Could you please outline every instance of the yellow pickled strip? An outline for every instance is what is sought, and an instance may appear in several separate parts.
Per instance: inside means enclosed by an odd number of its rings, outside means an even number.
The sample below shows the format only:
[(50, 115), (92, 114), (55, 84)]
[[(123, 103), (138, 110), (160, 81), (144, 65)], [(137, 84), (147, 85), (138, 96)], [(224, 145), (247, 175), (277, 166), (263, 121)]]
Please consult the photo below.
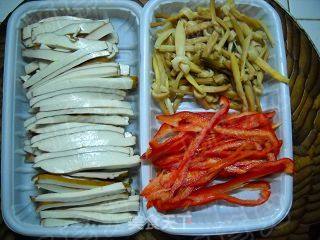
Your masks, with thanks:
[(248, 109), (248, 105), (247, 100), (245, 94), (243, 90), (243, 87), (241, 81), (240, 73), (239, 69), (238, 62), (237, 58), (236, 58), (233, 53), (231, 56), (231, 67), (235, 84), (236, 88), (236, 90), (239, 96), (242, 101), (243, 105), (243, 111), (247, 111)]
[(204, 94), (204, 92), (200, 86), (196, 81), (190, 74), (186, 74), (185, 76), (188, 81), (192, 86), (193, 84), (193, 86), (196, 90), (202, 94)]
[(158, 37), (154, 45), (154, 46), (157, 50), (167, 38), (173, 33), (174, 29), (170, 29), (168, 30), (167, 30), (159, 34), (158, 33)]

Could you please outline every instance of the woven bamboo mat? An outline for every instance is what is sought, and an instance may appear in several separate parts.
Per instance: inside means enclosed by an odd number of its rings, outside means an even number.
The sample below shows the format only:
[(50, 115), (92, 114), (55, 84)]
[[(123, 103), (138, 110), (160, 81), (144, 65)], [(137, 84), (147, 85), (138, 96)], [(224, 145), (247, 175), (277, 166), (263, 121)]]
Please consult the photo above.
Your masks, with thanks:
[[(244, 240), (248, 239), (291, 240), (309, 240), (318, 239), (320, 235), (319, 227), (320, 219), (320, 57), (316, 50), (315, 46), (305, 32), (290, 15), (273, 0), (264, 0), (271, 4), (276, 10), (281, 18), (284, 33), (288, 70), (288, 75), (290, 79), (291, 107), (292, 113), (294, 154), (296, 173), (294, 176), (294, 200), (290, 213), (284, 221), (274, 228), (259, 232), (216, 237), (211, 237), (210, 239), (223, 239)], [(179, 239), (209, 239), (204, 237), (197, 237), (171, 236), (153, 229), (147, 229), (135, 235), (124, 239), (146, 240)], [(0, 27), (0, 91), (2, 100), (2, 87), (3, 61), (5, 34), (5, 22)], [(5, 225), (0, 216), (0, 240), (28, 239), (28, 238), (12, 233)], [(147, 0), (139, 0), (144, 4)]]

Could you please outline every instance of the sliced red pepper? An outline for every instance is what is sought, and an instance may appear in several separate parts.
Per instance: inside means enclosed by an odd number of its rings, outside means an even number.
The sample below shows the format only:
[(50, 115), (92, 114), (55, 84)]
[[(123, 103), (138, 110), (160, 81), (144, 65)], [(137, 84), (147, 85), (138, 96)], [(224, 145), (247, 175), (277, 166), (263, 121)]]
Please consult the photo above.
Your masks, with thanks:
[[(197, 113), (189, 112), (180, 112), (170, 115), (157, 115), (157, 117), (156, 117), (160, 122), (165, 123), (169, 125), (174, 127), (178, 127), (179, 126), (181, 122), (190, 123), (191, 125), (198, 126), (202, 126), (202, 127), (206, 126), (206, 123), (208, 119), (204, 116)], [(214, 113), (211, 114), (214, 115)]]
[(242, 161), (238, 162), (231, 166), (229, 166), (224, 169), (219, 173), (218, 177), (221, 178), (228, 178), (247, 173), (249, 170), (255, 167), (260, 165), (262, 163), (266, 161), (264, 160), (245, 160), (247, 161)]
[(227, 126), (228, 128), (232, 128), (243, 129), (247, 130), (259, 128), (266, 128), (264, 127), (272, 128), (272, 121), (271, 123), (270, 119), (266, 118), (264, 114), (258, 113), (257, 114), (247, 115), (249, 116), (244, 116), (240, 118), (236, 118), (231, 120), (226, 120), (225, 122), (221, 123), (221, 126)]
[[(220, 200), (224, 200), (239, 204), (251, 205), (256, 203), (260, 204), (266, 201), (269, 197), (270, 193), (266, 192), (262, 192), (262, 197), (256, 202), (250, 202), (246, 200), (240, 200), (236, 198), (230, 196), (226, 196), (226, 194), (238, 189), (245, 187), (248, 183), (250, 181), (273, 174), (285, 171), (287, 173), (293, 173), (294, 164), (292, 160), (284, 158), (274, 162), (267, 162), (261, 166), (252, 169), (246, 174), (232, 179), (224, 183), (218, 184), (208, 187), (197, 190), (190, 194), (188, 198), (180, 201), (164, 203), (158, 200), (154, 202), (154, 206), (160, 211), (167, 211), (179, 209), (183, 209), (192, 206), (197, 206), (206, 204), (215, 201)], [(256, 185), (251, 185), (252, 188)]]
[(179, 134), (171, 138), (160, 144), (151, 141), (150, 144), (151, 149), (147, 152), (145, 157), (150, 160), (154, 160), (162, 156), (164, 156), (168, 154), (174, 154), (186, 148), (190, 141), (192, 140), (193, 136), (192, 134), (183, 133), (179, 133)]
[(214, 114), (208, 123), (190, 144), (187, 149), (178, 169), (175, 173), (171, 181), (173, 184), (171, 191), (173, 193), (181, 186), (187, 173), (188, 168), (193, 156), (203, 140), (209, 131), (216, 125), (217, 125), (224, 115), (226, 115), (229, 109), (230, 105), (230, 101), (225, 97), (221, 97), (220, 99), (220, 103), (222, 106), (220, 110)]
[(243, 130), (220, 127), (221, 126), (215, 126), (214, 131), (220, 134), (240, 139), (250, 139), (254, 141), (257, 140), (269, 140), (272, 145), (272, 146), (277, 148), (279, 145), (279, 143), (274, 133), (271, 131), (257, 129), (251, 130)]

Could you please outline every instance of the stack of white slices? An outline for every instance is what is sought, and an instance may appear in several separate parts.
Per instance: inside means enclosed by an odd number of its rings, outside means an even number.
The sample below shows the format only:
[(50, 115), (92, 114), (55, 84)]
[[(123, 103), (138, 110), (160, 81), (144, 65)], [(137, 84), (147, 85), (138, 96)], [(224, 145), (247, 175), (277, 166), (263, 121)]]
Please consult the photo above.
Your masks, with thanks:
[(134, 154), (135, 136), (125, 131), (125, 127), (129, 125), (129, 117), (134, 115), (130, 102), (126, 101), (126, 91), (135, 87), (137, 79), (129, 76), (130, 70), (128, 65), (113, 62), (113, 58), (118, 52), (118, 37), (108, 19), (100, 20), (94, 20), (65, 16), (46, 18), (22, 29), (22, 40), (25, 47), (22, 51), (23, 56), (28, 63), (25, 67), (25, 75), (21, 77), (30, 105), (31, 117), (25, 121), (25, 127), (27, 131), (27, 137), (24, 148), (27, 153), (26, 161), (34, 163), (33, 167), (40, 170), (39, 174), (33, 178), (34, 183), (40, 190), (40, 194), (31, 198), (37, 205), (37, 210), (40, 214), (42, 224), (49, 227), (64, 226), (88, 221), (107, 224), (121, 223), (131, 221), (139, 210), (139, 197), (130, 186), (130, 176), (131, 170), (140, 165), (140, 157)]

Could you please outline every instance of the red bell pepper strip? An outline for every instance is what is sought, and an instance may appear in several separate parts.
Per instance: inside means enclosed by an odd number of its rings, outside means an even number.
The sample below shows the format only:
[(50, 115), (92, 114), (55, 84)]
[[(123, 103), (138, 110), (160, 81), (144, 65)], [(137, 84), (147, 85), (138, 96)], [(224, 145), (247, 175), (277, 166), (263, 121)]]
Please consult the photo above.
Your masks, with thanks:
[(278, 148), (279, 144), (279, 142), (276, 137), (274, 133), (271, 131), (257, 129), (251, 130), (243, 130), (226, 128), (218, 126), (214, 127), (214, 131), (220, 134), (240, 139), (248, 139), (248, 138), (252, 140), (269, 140), (273, 147)]
[[(254, 168), (244, 175), (239, 176), (228, 181), (224, 183), (218, 184), (208, 187), (197, 190), (192, 193), (186, 199), (179, 201), (169, 201), (165, 203), (160, 200), (154, 202), (154, 206), (160, 211), (167, 211), (179, 209), (184, 209), (191, 206), (197, 206), (202, 205), (213, 202), (213, 201), (222, 200), (230, 201), (239, 204), (242, 202), (235, 198), (225, 195), (235, 190), (240, 189), (246, 186), (250, 181), (280, 172), (293, 173), (294, 169), (293, 161), (289, 159), (285, 158), (274, 162), (267, 162), (258, 167)], [(262, 198), (257, 202), (260, 204), (266, 201), (269, 197), (270, 193), (266, 192), (262, 192), (263, 194)], [(243, 204), (250, 205), (255, 202), (244, 201)]]
[[(201, 115), (197, 113), (189, 112), (180, 112), (170, 115), (159, 115), (156, 117), (160, 122), (165, 123), (169, 125), (174, 127), (178, 127), (179, 126), (181, 122), (190, 123), (191, 125), (198, 126), (202, 126), (202, 127), (206, 126), (206, 121), (207, 123), (208, 118), (205, 117), (205, 115)], [(211, 115), (214, 115), (214, 113), (211, 113)]]
[(178, 169), (175, 173), (171, 181), (173, 185), (171, 189), (171, 193), (174, 193), (182, 184), (187, 173), (187, 172), (190, 162), (196, 151), (207, 134), (215, 125), (217, 125), (224, 115), (226, 115), (229, 109), (230, 105), (230, 101), (225, 97), (221, 97), (220, 99), (220, 103), (222, 106), (220, 110), (214, 114), (208, 123), (190, 144), (187, 149), (181, 162)]
[(233, 165), (229, 166), (224, 169), (219, 173), (218, 178), (228, 178), (243, 174), (247, 173), (249, 170), (260, 165), (262, 163), (266, 161), (264, 160), (244, 160), (246, 161), (241, 161), (236, 163)]

